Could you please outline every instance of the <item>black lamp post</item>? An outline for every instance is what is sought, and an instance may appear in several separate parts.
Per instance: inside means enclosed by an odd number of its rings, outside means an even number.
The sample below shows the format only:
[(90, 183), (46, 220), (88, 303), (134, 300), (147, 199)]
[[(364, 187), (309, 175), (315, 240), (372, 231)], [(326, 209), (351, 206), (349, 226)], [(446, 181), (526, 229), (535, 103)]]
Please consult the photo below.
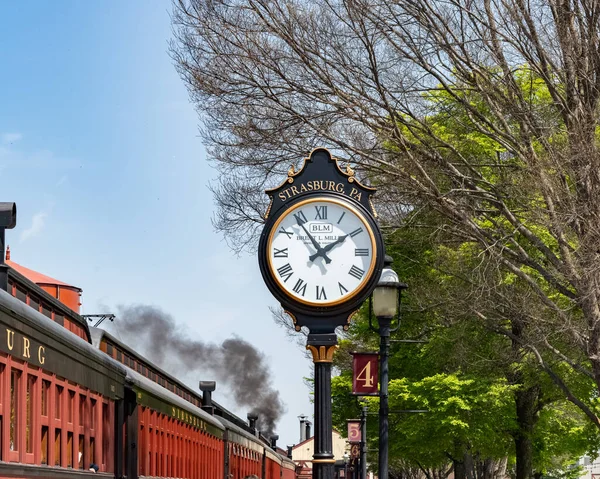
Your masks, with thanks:
[(389, 413), (388, 400), (388, 388), (389, 378), (388, 363), (390, 339), (390, 334), (399, 328), (399, 314), (396, 327), (392, 328), (392, 323), (399, 311), (401, 291), (407, 288), (406, 284), (400, 282), (398, 275), (391, 269), (392, 258), (386, 255), (380, 279), (373, 293), (371, 306), (377, 319), (378, 329), (373, 328), (371, 310), (369, 314), (369, 321), (371, 329), (380, 334), (380, 348), (379, 352), (380, 362), (380, 381), (379, 430), (379, 479), (388, 479), (389, 446), (388, 417)]

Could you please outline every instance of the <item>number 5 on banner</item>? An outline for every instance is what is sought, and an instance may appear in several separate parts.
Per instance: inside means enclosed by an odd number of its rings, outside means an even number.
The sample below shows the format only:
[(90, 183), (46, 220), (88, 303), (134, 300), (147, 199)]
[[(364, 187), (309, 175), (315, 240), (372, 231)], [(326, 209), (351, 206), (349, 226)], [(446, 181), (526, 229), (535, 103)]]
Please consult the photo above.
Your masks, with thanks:
[(361, 441), (361, 437), (360, 420), (347, 420), (348, 434), (348, 442), (353, 443), (358, 443)]
[(378, 353), (352, 353), (353, 357), (353, 388), (352, 393), (356, 395), (378, 395)]

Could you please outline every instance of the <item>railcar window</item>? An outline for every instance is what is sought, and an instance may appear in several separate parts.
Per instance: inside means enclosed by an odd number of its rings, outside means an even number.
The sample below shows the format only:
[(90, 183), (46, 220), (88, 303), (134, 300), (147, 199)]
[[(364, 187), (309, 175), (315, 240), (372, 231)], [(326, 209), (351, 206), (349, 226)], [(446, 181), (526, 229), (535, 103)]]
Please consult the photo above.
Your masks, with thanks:
[(15, 369), (12, 369), (11, 374), (10, 409), (10, 429), (9, 433), (10, 437), (10, 450), (14, 451), (18, 451), (18, 442), (19, 406), (19, 393), (18, 395), (21, 372)]
[(18, 299), (23, 302), (26, 303), (27, 297), (27, 292), (19, 287), (17, 287), (16, 294), (17, 299)]
[(95, 453), (95, 438), (93, 437), (90, 438), (89, 455), (89, 460), (90, 464), (93, 463), (94, 463)]
[(56, 386), (55, 408), (55, 418), (57, 419), (61, 419), (61, 403), (62, 399), (63, 387), (60, 386)]
[(39, 311), (39, 299), (35, 297), (30, 295), (29, 298), (29, 306), (36, 310), (37, 311)]
[(36, 377), (29, 374), (27, 378), (26, 403), (26, 453), (33, 453), (33, 434), (32, 427), (34, 394), (35, 388)]
[(67, 421), (71, 423), (73, 422), (73, 410), (75, 393), (73, 392), (75, 391), (68, 391), (68, 395), (67, 402), (68, 402), (67, 407)]
[(56, 312), (54, 312), (54, 318), (53, 318), (56, 323), (62, 326), (64, 326), (64, 317), (58, 313)]
[(43, 314), (49, 318), (52, 318), (52, 312), (50, 306), (44, 303), (42, 303), (42, 314)]
[(61, 432), (60, 428), (55, 430), (55, 435), (54, 444), (55, 452), (54, 465), (59, 466), (62, 464), (60, 463), (61, 457)]
[(41, 463), (45, 465), (49, 464), (48, 463), (48, 436), (49, 432), (48, 430), (48, 426), (42, 426), (41, 435)]
[(83, 469), (84, 465), (84, 458), (85, 454), (84, 447), (84, 435), (79, 435), (79, 440), (78, 444), (79, 450), (78, 448), (79, 454), (79, 460), (78, 465), (79, 469)]
[(102, 403), (102, 425), (103, 429), (102, 436), (102, 460), (104, 464), (109, 464), (109, 453), (111, 432), (110, 427), (111, 424), (109, 410), (110, 412), (109, 405), (105, 403)]
[(79, 425), (83, 425), (85, 427), (89, 427), (89, 425), (86, 420), (85, 414), (86, 396), (80, 394), (79, 397)]
[(67, 467), (73, 467), (73, 433), (71, 432), (67, 432)]
[(113, 357), (113, 345), (109, 343), (108, 342), (106, 346), (107, 348), (107, 354), (111, 357)]
[(123, 355), (121, 350), (117, 348), (116, 357), (117, 361), (122, 362), (123, 360)]
[[(91, 426), (92, 430), (95, 426), (96, 420), (96, 410), (97, 400), (95, 399), (91, 399), (90, 408), (90, 418)], [(90, 461), (93, 462), (95, 461)]]
[(44, 416), (48, 416), (48, 397), (50, 389), (51, 384), (48, 380), (43, 380), (42, 382), (41, 395), (41, 414)]

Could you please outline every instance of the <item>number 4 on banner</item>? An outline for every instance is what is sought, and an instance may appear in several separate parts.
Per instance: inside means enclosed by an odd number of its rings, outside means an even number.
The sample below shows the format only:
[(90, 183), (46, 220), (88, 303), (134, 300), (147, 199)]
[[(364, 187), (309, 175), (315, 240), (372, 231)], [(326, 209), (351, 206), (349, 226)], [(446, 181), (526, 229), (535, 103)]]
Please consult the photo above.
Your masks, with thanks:
[(352, 353), (353, 357), (353, 385), (352, 394), (364, 396), (373, 395), (378, 395), (378, 354), (370, 352), (368, 353)]

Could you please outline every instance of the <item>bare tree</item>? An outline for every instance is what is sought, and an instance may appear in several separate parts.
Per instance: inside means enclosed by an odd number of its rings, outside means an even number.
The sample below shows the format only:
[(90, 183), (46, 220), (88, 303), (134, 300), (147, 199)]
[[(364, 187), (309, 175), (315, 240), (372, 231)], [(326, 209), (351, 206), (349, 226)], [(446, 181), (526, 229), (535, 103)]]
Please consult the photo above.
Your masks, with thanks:
[[(205, 0), (176, 0), (173, 19), (176, 38), (170, 51), (203, 119), (202, 133), (210, 155), (222, 174), (217, 196), (220, 208), (216, 224), (239, 249), (253, 244), (258, 228), (243, 225), (259, 225), (266, 203), (259, 190), (279, 183), (288, 169), (315, 146), (325, 146), (353, 165), (378, 187), (387, 228), (399, 227), (410, 210), (411, 221), (418, 222), (420, 209), (436, 211), (444, 220), (444, 237), (473, 245), (481, 259), (481, 270), (509, 273), (528, 289), (518, 302), (525, 306), (518, 320), (528, 328), (501, 327), (507, 315), (518, 311), (505, 288), (486, 294), (493, 282), (472, 283), (468, 308), (533, 355), (573, 402), (600, 428), (600, 422), (588, 398), (576, 396), (548, 359), (547, 353), (592, 380), (600, 393), (600, 261), (600, 160), (597, 135), (600, 70), (599, 34), (600, 2), (593, 0)], [(469, 148), (474, 133), (489, 146), (485, 151)], [(454, 134), (440, 126), (440, 117), (454, 122)], [(586, 358), (583, 362), (565, 346), (575, 344)], [(487, 307), (500, 296), (508, 309)]]

